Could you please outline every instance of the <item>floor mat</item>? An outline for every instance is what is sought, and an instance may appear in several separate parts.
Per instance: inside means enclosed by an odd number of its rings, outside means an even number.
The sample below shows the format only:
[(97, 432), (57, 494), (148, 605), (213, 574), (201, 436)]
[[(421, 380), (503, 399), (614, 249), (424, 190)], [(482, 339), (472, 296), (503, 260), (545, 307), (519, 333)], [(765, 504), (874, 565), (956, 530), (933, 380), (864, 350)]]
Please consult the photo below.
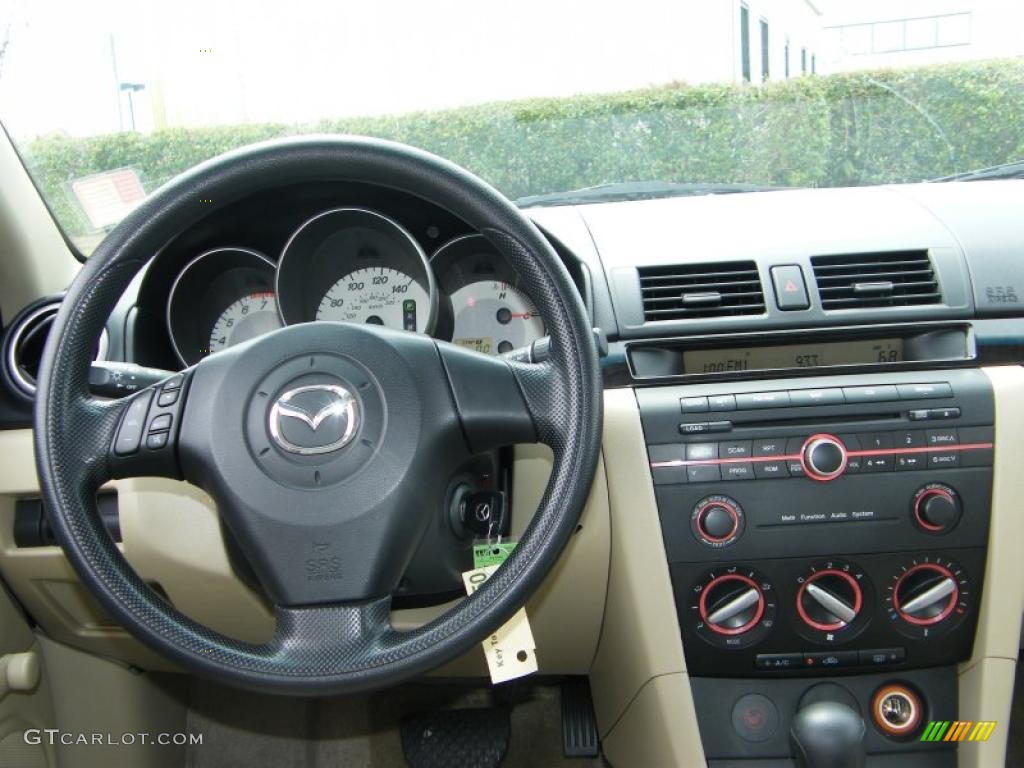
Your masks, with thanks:
[(278, 697), (244, 692), (193, 679), (190, 693), (189, 732), (202, 735), (203, 744), (189, 747), (187, 768), (383, 768), (406, 768), (399, 725), (404, 717), (427, 711), (469, 708), (505, 708), (510, 714), (511, 732), (502, 768), (604, 768), (601, 759), (571, 759), (563, 758), (559, 688), (522, 681), (491, 687), (422, 683), (370, 694), (320, 699)]

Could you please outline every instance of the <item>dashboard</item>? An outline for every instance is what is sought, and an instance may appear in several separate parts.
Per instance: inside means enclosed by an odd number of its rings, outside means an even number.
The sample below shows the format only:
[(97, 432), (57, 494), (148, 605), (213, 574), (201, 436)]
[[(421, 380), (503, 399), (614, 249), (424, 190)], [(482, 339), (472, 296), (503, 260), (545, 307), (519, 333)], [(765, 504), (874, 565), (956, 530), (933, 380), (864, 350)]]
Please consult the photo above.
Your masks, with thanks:
[[(139, 363), (177, 369), (286, 325), (322, 321), (374, 324), (449, 341), (483, 354), (496, 355), (525, 347), (545, 335), (544, 320), (519, 286), (520, 278), (501, 254), (486, 238), (429, 203), (388, 190), (341, 184), (325, 184), (296, 195), (285, 189), (258, 194), (212, 216), (193, 232), (184, 233), (155, 257), (140, 284), (137, 304), (131, 309), (129, 355)], [(585, 267), (556, 243), (578, 287), (586, 284)]]
[[(957, 759), (956, 745), (922, 748), (919, 736), (927, 720), (1006, 719), (989, 705), (1013, 676), (1024, 591), (1019, 554), (1019, 429), (1024, 399), (1024, 265), (1019, 212), (1024, 206), (1024, 182), (981, 182), (756, 193), (531, 209), (529, 214), (558, 252), (610, 347), (602, 363), (605, 392), (604, 483), (595, 483), (597, 503), (565, 558), (567, 570), (547, 611), (530, 612), (545, 651), (545, 673), (588, 673), (607, 755), (631, 756), (639, 744), (657, 745), (662, 764), (683, 764), (697, 742), (713, 766), (790, 759), (789, 726), (807, 694), (825, 682), (847, 688), (866, 716), (868, 758), (895, 754), (908, 765), (949, 766)], [(255, 193), (222, 208), (168, 242), (123, 299), (109, 325), (109, 359), (174, 370), (288, 324), (324, 321), (369, 323), (432, 336), (489, 355), (520, 348), (545, 334), (544, 323), (503, 257), (479, 234), (435, 204), (390, 190), (339, 181)], [(139, 547), (138, 503), (129, 489), (120, 496), (124, 543), (178, 605), (194, 608), (202, 601), (175, 558), (198, 547), (192, 533)], [(430, 611), (459, 569), (459, 546), (444, 519), (411, 567), (402, 611)], [(488, 479), (511, 493), (512, 532), (526, 526), (543, 459), (505, 454), (480, 459), (464, 476)], [(33, 563), (39, 541), (8, 548), (15, 589), (55, 638), (106, 652), (38, 595), (36, 570), (18, 580), (18, 563)], [(674, 703), (672, 734), (661, 733), (648, 715), (654, 695)], [(3, 424), (25, 427), (31, 414), (19, 400)], [(27, 505), (32, 489), (12, 484), (7, 496)], [(183, 532), (191, 525), (168, 508), (165, 515)], [(46, 541), (38, 509), (30, 533)], [(235, 588), (237, 567), (223, 578)], [(57, 566), (47, 578), (67, 578)]]

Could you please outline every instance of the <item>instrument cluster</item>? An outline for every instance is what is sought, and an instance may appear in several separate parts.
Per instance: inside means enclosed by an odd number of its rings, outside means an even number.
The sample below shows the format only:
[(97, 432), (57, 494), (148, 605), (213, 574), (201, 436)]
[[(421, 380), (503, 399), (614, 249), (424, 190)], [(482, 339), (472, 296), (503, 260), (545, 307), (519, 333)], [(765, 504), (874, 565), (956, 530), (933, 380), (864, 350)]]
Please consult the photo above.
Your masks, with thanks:
[(500, 354), (529, 344), (545, 334), (545, 324), (531, 301), (519, 288), (519, 278), (498, 250), (480, 234), (455, 236), (428, 255), (418, 240), (394, 218), (368, 208), (342, 207), (325, 210), (307, 219), (291, 234), (277, 259), (249, 248), (228, 246), (205, 250), (190, 259), (174, 280), (166, 310), (167, 329), (176, 355), (183, 365), (192, 365), (205, 357), (285, 325), (319, 321), (338, 321), (381, 325), (398, 330), (427, 334), (487, 354)]

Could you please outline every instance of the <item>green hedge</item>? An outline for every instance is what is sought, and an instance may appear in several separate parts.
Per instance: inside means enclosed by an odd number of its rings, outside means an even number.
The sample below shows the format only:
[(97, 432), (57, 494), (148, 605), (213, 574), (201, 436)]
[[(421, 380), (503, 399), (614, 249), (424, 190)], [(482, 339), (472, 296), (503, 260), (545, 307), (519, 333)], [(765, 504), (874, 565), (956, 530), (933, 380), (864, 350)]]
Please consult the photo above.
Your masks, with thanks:
[(121, 166), (136, 167), (149, 191), (193, 164), (232, 148), (267, 138), (313, 132), (362, 134), (398, 140), (430, 150), (469, 168), (512, 197), (628, 180), (743, 182), (792, 186), (837, 186), (920, 180), (1009, 161), (1024, 156), (1024, 58), (799, 78), (757, 87), (725, 85), (689, 86), (681, 83), (621, 93), (495, 103), (450, 110), (380, 117), (327, 120), (307, 125), (268, 124), (163, 130), (149, 135), (123, 133), (87, 138), (47, 135), (22, 146), (28, 165), (72, 236), (87, 234), (89, 226), (70, 193), (70, 180)]

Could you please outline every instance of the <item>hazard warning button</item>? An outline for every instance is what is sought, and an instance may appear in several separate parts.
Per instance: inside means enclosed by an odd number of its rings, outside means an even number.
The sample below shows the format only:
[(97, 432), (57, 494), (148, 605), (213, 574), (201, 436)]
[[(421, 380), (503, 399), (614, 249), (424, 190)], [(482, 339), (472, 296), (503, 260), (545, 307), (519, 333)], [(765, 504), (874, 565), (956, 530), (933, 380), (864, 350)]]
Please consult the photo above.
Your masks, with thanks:
[(771, 275), (778, 308), (785, 311), (794, 310), (805, 310), (809, 308), (809, 299), (801, 267), (797, 265), (785, 265), (771, 267)]

